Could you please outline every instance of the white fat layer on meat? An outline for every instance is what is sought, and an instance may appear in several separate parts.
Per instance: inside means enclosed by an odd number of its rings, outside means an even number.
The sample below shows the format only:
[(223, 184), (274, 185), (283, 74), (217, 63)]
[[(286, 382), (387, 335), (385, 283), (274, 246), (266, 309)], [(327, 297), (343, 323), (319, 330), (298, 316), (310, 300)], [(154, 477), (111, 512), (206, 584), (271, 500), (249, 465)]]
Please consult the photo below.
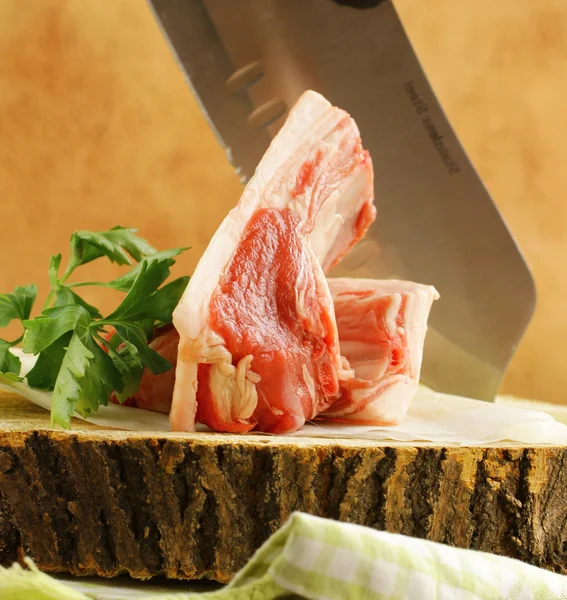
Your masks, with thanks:
[[(366, 406), (356, 413), (356, 421), (362, 423), (379, 422), (385, 424), (396, 424), (402, 421), (416, 392), (416, 386), (413, 380), (406, 376), (400, 375), (393, 375), (380, 382), (375, 386), (366, 390), (353, 390), (352, 396), (355, 403)], [(374, 400), (368, 402), (369, 397)]]
[(234, 419), (247, 419), (251, 417), (256, 407), (258, 399), (255, 383), (259, 382), (259, 376), (250, 371), (252, 356), (248, 355), (242, 358), (238, 363), (236, 367), (227, 361), (221, 361), (211, 366), (209, 381), (211, 393), (217, 402), (220, 411), (216, 418), (223, 422), (230, 422)]
[(331, 333), (334, 335), (329, 345), (337, 350), (334, 355), (335, 363), (333, 366), (336, 370), (342, 369), (342, 362), (339, 350), (339, 342), (338, 331), (334, 317), (334, 306), (331, 293), (323, 270), (312, 249), (308, 246), (308, 251), (310, 255), (319, 303), (322, 314), (331, 316), (329, 320), (334, 326), (332, 332), (326, 332), (321, 322), (310, 319), (309, 322), (314, 329), (314, 333), (321, 335)]
[(399, 293), (395, 293), (390, 296), (390, 302), (386, 311), (385, 316), (385, 324), (387, 328), (387, 332), (392, 339), (397, 333), (397, 318), (400, 311), (401, 306), (402, 302), (402, 298)]
[(356, 365), (356, 377), (372, 381), (382, 378), (386, 372), (389, 364), (389, 356), (383, 354), (383, 352), (378, 352), (375, 343), (360, 341), (339, 339), (341, 354), (349, 357), (349, 361)]
[(350, 236), (343, 234), (345, 240), (341, 242), (340, 237), (341, 232), (349, 232), (354, 230), (360, 207), (367, 202), (373, 189), (372, 182), (372, 171), (359, 166), (345, 179), (340, 187), (336, 189), (318, 214), (317, 225), (310, 237), (311, 244), (316, 254), (320, 259), (325, 270), (328, 266), (325, 260), (328, 254), (331, 260), (336, 253), (328, 253), (337, 244), (341, 249), (347, 246)]
[(304, 319), (308, 319), (308, 314), (306, 310), (305, 304), (306, 284), (306, 277), (307, 273), (304, 265), (303, 264), (298, 273), (294, 290), (296, 299), (295, 306), (298, 317)]
[(194, 431), (197, 406), (196, 400), (197, 386), (197, 376), (198, 366), (196, 361), (189, 361), (185, 362), (178, 358), (176, 369), (176, 381), (173, 393), (172, 404), (169, 417), (171, 422), (182, 422), (186, 424), (186, 431)]
[(302, 367), (303, 378), (306, 386), (312, 398), (315, 398), (315, 384), (313, 379), (309, 371), (309, 370), (305, 364), (303, 364)]
[[(345, 355), (354, 371), (355, 379), (347, 384), (352, 401), (340, 410), (333, 410), (332, 405), (325, 413), (327, 417), (344, 419), (362, 423), (397, 423), (402, 420), (414, 396), (418, 386), (428, 317), (432, 304), (439, 296), (434, 287), (405, 281), (339, 278), (328, 280), (335, 303), (339, 331), (348, 331), (348, 339), (340, 339), (341, 352)], [(402, 372), (388, 372), (391, 360), (389, 349), (381, 338), (374, 342), (368, 339), (368, 331), (360, 331), (361, 339), (357, 339), (357, 329), (379, 304), (386, 297), (388, 301), (380, 322), (393, 346), (400, 343), (405, 352), (405, 362)]]
[[(355, 371), (357, 378), (371, 381), (380, 380), (386, 373), (389, 363), (389, 356), (375, 359), (358, 361), (355, 362), (356, 366)], [(341, 351), (345, 351), (341, 344)]]
[(354, 371), (351, 367), (348, 361), (341, 352), (341, 368), (337, 372), (339, 382), (343, 382), (349, 379), (351, 379), (355, 377)]

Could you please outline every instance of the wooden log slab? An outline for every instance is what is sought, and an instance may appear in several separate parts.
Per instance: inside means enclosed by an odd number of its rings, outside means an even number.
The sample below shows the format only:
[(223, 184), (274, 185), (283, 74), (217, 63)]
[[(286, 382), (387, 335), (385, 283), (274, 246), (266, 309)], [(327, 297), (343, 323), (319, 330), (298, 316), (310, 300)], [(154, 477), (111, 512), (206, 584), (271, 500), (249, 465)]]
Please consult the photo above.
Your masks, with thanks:
[(473, 448), (391, 445), (361, 440), (301, 439), (245, 435), (159, 433), (148, 434), (102, 429), (76, 420), (72, 432), (50, 430), (47, 413), (20, 397), (0, 392), (0, 563), (6, 565), (28, 554), (43, 571), (112, 577), (125, 572), (138, 579), (161, 575), (173, 578), (209, 578), (225, 583), (246, 563), (256, 548), (284, 523), (292, 511), (296, 510), (454, 545), (501, 554), (567, 574), (567, 447), (497, 447)]

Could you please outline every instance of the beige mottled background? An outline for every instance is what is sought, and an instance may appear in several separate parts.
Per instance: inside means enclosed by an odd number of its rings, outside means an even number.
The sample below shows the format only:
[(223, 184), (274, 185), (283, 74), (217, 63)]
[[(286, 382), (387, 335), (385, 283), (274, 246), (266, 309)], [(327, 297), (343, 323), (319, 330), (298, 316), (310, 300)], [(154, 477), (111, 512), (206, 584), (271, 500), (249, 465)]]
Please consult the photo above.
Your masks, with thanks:
[[(237, 199), (241, 186), (206, 123), (173, 60), (144, 0), (0, 0), (0, 290), (8, 290), (18, 283), (34, 281), (45, 287), (48, 255), (66, 248), (69, 233), (76, 228), (101, 229), (117, 224), (134, 225), (159, 248), (188, 244), (194, 247), (180, 262), (178, 271), (190, 272), (222, 215), (221, 203)], [(463, 142), (524, 251), (535, 274), (540, 295), (537, 314), (506, 378), (504, 390), (519, 395), (567, 403), (566, 385), (567, 293), (567, 147), (567, 2), (563, 0), (400, 0), (396, 3), (433, 84)], [(108, 303), (111, 298), (90, 296), (93, 301)]]

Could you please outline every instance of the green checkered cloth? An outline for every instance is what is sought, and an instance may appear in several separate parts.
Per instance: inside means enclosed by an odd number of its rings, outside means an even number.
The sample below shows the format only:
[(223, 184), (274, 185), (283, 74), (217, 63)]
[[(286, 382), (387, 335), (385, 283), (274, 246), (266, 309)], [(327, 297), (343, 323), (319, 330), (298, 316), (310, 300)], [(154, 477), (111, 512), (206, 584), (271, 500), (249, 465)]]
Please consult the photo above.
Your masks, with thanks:
[(74, 600), (128, 598), (164, 600), (262, 600), (300, 598), (319, 600), (430, 600), (493, 600), (567, 599), (567, 578), (514, 560), (484, 553), (459, 549), (423, 540), (324, 519), (296, 512), (258, 551), (227, 587), (205, 594), (167, 592), (147, 595), (136, 592), (120, 595), (81, 592), (32, 568), (26, 571), (17, 565), (0, 572), (0, 597), (4, 600)]

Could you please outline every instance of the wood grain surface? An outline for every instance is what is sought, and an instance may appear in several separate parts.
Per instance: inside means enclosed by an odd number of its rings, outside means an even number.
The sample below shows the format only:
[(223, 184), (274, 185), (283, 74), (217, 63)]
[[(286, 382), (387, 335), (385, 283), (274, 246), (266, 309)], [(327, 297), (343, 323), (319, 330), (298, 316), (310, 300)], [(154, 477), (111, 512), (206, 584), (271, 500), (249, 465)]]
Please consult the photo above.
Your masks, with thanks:
[[(49, 254), (65, 249), (68, 234), (75, 228), (105, 228), (116, 224), (135, 225), (159, 248), (190, 244), (194, 247), (180, 262), (177, 272), (190, 272), (226, 210), (238, 197), (241, 187), (191, 94), (143, 0), (99, 0), (1, 0), (0, 15), (0, 290), (31, 280), (45, 287)], [(567, 246), (567, 176), (564, 134), (567, 129), (567, 3), (563, 0), (460, 0), (397, 0), (397, 6), (433, 84), (456, 129), (533, 268), (540, 294), (537, 315), (509, 371), (502, 391), (549, 401), (566, 402), (567, 371), (563, 364), (563, 339), (567, 334), (565, 313)], [(89, 298), (108, 307), (114, 298), (96, 290)], [(107, 271), (94, 266), (89, 276), (110, 276)]]
[(255, 551), (295, 510), (449, 544), (501, 554), (567, 574), (567, 503), (564, 492), (567, 481), (567, 447), (506, 447), (474, 448), (380, 444), (369, 440), (274, 437), (255, 435), (152, 433), (105, 430), (75, 421), (71, 432), (50, 430), (48, 413), (17, 396), (0, 391), (0, 564), (6, 565), (29, 554), (41, 570), (110, 577), (124, 572), (142, 580), (157, 575), (190, 579), (205, 577), (226, 583), (246, 563)]

